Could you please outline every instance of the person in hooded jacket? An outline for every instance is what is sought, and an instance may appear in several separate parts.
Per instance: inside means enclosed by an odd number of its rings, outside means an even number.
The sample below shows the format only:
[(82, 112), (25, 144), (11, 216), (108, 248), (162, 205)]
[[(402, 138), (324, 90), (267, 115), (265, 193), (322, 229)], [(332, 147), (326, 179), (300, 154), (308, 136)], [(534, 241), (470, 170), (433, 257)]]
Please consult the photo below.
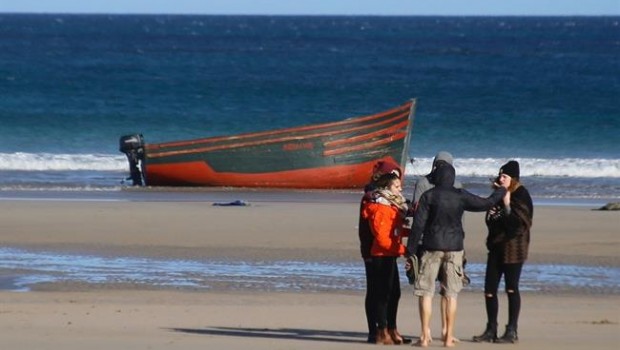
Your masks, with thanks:
[(406, 248), (402, 243), (402, 237), (408, 236), (408, 229), (404, 227), (408, 210), (408, 203), (401, 193), (402, 189), (400, 177), (392, 172), (380, 177), (376, 182), (377, 189), (371, 192), (371, 200), (365, 203), (362, 210), (362, 215), (368, 222), (373, 238), (370, 251), (370, 287), (372, 291), (371, 306), (374, 311), (374, 315), (376, 322), (375, 343), (388, 345), (405, 343), (405, 339), (398, 332), (396, 323), (398, 304), (401, 295), (400, 288), (400, 280), (396, 261), (399, 256), (403, 256), (406, 252)]
[[(378, 187), (378, 181), (384, 174), (395, 174), (400, 180), (403, 173), (401, 167), (393, 161), (385, 160), (380, 160), (375, 165), (369, 182), (364, 189), (364, 194), (361, 200), (360, 207), (358, 229), (361, 256), (364, 261), (366, 282), (365, 311), (368, 328), (368, 332), (367, 343), (377, 343), (377, 319), (375, 315), (376, 311), (375, 303), (376, 295), (372, 276), (373, 270), (371, 250), (374, 239), (370, 223), (363, 213), (366, 205), (373, 201), (373, 193)], [(411, 339), (404, 337), (398, 333), (396, 326), (396, 317), (397, 307), (400, 297), (400, 288), (391, 290), (393, 294), (389, 299), (388, 311), (390, 320), (395, 320), (389, 325), (394, 328), (389, 331), (394, 337), (393, 341), (397, 343), (410, 343)]]
[[(448, 164), (453, 165), (453, 158), (452, 154), (446, 151), (441, 151), (436, 154), (432, 164), (432, 168), (430, 173), (418, 179), (415, 184), (412, 204), (413, 212), (415, 212), (422, 194), (435, 186), (435, 178), (437, 169), (444, 165)], [(439, 292), (441, 296), (440, 307), (442, 330), (442, 338), (445, 338), (447, 323), (447, 307), (448, 301), (445, 295), (445, 291), (442, 287)], [(421, 257), (423, 249), (422, 243), (420, 244), (417, 251), (412, 253), (417, 255), (419, 260)], [(462, 188), (462, 184), (456, 179), (453, 187), (458, 188)], [(440, 284), (443, 273), (440, 266), (439, 277), (438, 275)], [(459, 341), (456, 337), (454, 341)]]
[[(531, 197), (528, 191), (520, 182), (520, 167), (517, 161), (511, 160), (500, 168), (499, 174), (495, 182), (507, 187), (508, 191), (502, 201), (487, 212), (485, 221), (488, 229), (486, 244), (488, 251), (484, 290), (487, 319), (487, 325), (485, 331), (480, 335), (472, 337), (475, 342), (514, 343), (518, 342), (517, 329), (521, 305), (521, 299), (519, 291), (519, 284), (522, 267), (527, 258), (530, 240), (530, 230), (533, 219), (533, 205)], [(503, 274), (506, 294), (508, 298), (508, 323), (504, 334), (500, 339), (497, 336), (498, 299), (497, 295), (499, 284)]]
[[(435, 186), (435, 174), (438, 167), (447, 163), (448, 164), (453, 165), (453, 158), (452, 154), (446, 151), (441, 151), (436, 154), (433, 160), (431, 171), (426, 175), (419, 178), (416, 182), (414, 188), (413, 201), (412, 201), (414, 209), (417, 205), (423, 193)], [(462, 184), (457, 180), (455, 180), (454, 187), (457, 188), (462, 188)]]
[(435, 283), (441, 266), (443, 275), (441, 279), (447, 300), (446, 334), (443, 340), (444, 346), (451, 347), (455, 345), (454, 328), (457, 306), (457, 296), (463, 286), (463, 267), (464, 233), (462, 222), (462, 218), (465, 211), (486, 211), (502, 199), (506, 193), (506, 187), (500, 186), (487, 198), (477, 196), (463, 189), (454, 189), (455, 171), (453, 166), (448, 164), (437, 169), (435, 176), (435, 187), (425, 192), (421, 197), (416, 211), (408, 244), (408, 252), (415, 252), (421, 237), (424, 250), (420, 263), (419, 277), (415, 280), (415, 295), (419, 297), (419, 309), (421, 325), (420, 339), (416, 345), (424, 347), (428, 346), (432, 340), (430, 326), (432, 307), (432, 300), (435, 290)]

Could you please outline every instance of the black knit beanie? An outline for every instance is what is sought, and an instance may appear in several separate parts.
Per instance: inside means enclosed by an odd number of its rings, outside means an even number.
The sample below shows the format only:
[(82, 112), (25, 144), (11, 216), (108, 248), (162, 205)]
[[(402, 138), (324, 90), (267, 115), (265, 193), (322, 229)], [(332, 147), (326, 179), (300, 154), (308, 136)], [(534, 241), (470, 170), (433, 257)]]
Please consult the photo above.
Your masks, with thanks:
[(502, 166), (499, 171), (499, 174), (505, 174), (513, 178), (518, 180), (520, 175), (520, 169), (519, 164), (517, 161), (511, 160)]

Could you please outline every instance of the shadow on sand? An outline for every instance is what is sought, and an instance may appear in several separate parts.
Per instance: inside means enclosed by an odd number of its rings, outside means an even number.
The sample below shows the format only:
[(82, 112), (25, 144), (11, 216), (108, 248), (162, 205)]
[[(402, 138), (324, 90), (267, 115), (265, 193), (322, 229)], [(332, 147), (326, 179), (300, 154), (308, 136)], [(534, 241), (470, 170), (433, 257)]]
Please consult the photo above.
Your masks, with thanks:
[(338, 342), (339, 343), (366, 343), (367, 334), (359, 332), (338, 331), (328, 330), (303, 329), (291, 328), (248, 328), (226, 327), (209, 327), (200, 329), (192, 328), (168, 328), (169, 330), (177, 332), (196, 334), (226, 336), (263, 338), (274, 339), (293, 339), (309, 341)]

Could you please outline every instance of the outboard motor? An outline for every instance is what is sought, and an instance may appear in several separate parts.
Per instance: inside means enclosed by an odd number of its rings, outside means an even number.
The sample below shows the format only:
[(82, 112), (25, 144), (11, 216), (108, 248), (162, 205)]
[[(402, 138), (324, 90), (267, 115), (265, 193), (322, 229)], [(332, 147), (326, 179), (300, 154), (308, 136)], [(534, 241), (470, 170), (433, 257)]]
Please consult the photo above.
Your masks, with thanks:
[(129, 135), (121, 136), (119, 150), (126, 155), (129, 163), (130, 175), (126, 180), (132, 179), (133, 186), (142, 186), (144, 183), (143, 169), (144, 165), (144, 142), (142, 134)]

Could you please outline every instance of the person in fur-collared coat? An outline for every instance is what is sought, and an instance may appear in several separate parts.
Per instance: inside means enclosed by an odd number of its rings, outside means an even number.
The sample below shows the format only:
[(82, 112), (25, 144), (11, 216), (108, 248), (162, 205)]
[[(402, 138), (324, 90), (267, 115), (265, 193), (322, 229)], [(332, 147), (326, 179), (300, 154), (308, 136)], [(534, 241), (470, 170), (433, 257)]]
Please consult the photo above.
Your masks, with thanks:
[[(502, 202), (492, 208), (487, 212), (485, 220), (488, 230), (486, 244), (488, 251), (484, 290), (487, 319), (487, 325), (485, 331), (480, 335), (474, 336), (473, 341), (480, 342), (516, 343), (518, 339), (517, 332), (518, 321), (521, 307), (521, 297), (519, 291), (519, 284), (522, 267), (528, 257), (530, 238), (530, 230), (533, 219), (533, 205), (531, 197), (528, 191), (520, 182), (520, 167), (517, 161), (511, 160), (500, 168), (499, 174), (495, 181), (499, 184), (508, 184), (508, 191)], [(497, 338), (498, 297), (497, 293), (502, 275), (505, 281), (505, 288), (508, 299), (508, 323), (503, 337)]]

